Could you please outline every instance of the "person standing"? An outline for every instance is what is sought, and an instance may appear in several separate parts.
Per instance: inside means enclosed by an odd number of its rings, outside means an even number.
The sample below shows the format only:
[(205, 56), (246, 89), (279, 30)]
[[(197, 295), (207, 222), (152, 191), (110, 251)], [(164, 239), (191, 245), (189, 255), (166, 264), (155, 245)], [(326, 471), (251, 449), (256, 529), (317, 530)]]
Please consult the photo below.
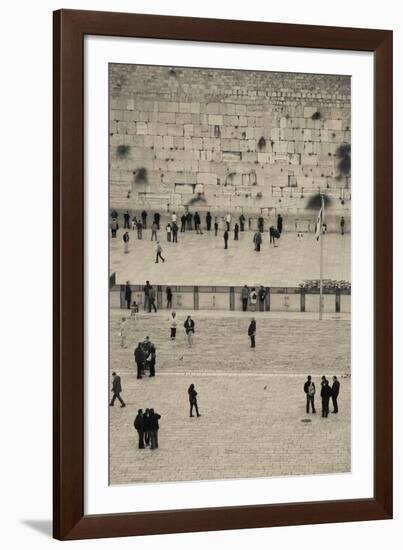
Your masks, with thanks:
[(264, 219), (261, 215), (258, 219), (258, 229), (262, 234), (264, 231)]
[(110, 223), (111, 232), (111, 236), (112, 238), (116, 238), (117, 230), (119, 229), (119, 225), (117, 221), (117, 219), (113, 218), (111, 224)]
[(192, 346), (195, 330), (195, 325), (194, 321), (191, 317), (190, 315), (189, 315), (184, 323), (185, 332), (186, 334), (189, 346)]
[(155, 251), (156, 249), (156, 258), (155, 263), (159, 263), (158, 262), (160, 258), (164, 264), (165, 263), (165, 259), (162, 256), (162, 247), (159, 242), (160, 241), (157, 241)]
[(255, 251), (260, 252), (262, 237), (260, 231), (256, 231), (254, 235), (253, 240), (255, 247)]
[(245, 214), (241, 214), (240, 218), (239, 216), (240, 230), (242, 232), (244, 232), (245, 228), (245, 223), (246, 219), (244, 215)]
[(124, 292), (124, 296), (126, 304), (126, 308), (129, 310), (131, 306), (132, 292), (130, 281), (126, 281), (125, 289)]
[(153, 408), (152, 407), (149, 411), (150, 438), (150, 442), (151, 444), (150, 449), (153, 450), (158, 448), (158, 438), (159, 424), (159, 420), (162, 416), (155, 412)]
[(258, 298), (257, 293), (254, 287), (251, 288), (249, 298), (251, 309), (251, 311), (255, 312), (256, 311), (256, 307), (257, 299)]
[(156, 225), (157, 225), (157, 228), (159, 231), (160, 227), (160, 214), (157, 212), (155, 212), (154, 215), (154, 220), (153, 220)]
[(144, 437), (145, 445), (148, 446), (150, 445), (150, 412), (148, 408), (146, 408), (144, 413), (143, 416), (143, 421)]
[(217, 218), (215, 218), (214, 227), (214, 235), (217, 236), (218, 234), (218, 223)]
[(338, 412), (338, 404), (337, 399), (339, 394), (340, 388), (340, 383), (337, 378), (337, 376), (333, 376), (333, 384), (331, 390), (331, 395), (332, 399), (333, 409), (332, 413), (337, 414)]
[(147, 213), (144, 209), (141, 214), (142, 221), (142, 225), (145, 230), (147, 226)]
[(124, 229), (130, 229), (130, 215), (128, 210), (126, 210), (126, 212), (124, 214)]
[(126, 322), (126, 318), (122, 317), (120, 326), (119, 330), (120, 344), (123, 349), (126, 349), (126, 326), (125, 328)]
[(262, 286), (260, 286), (260, 288), (258, 292), (259, 306), (259, 310), (261, 311), (265, 311), (266, 293), (266, 289)]
[(322, 407), (322, 417), (327, 418), (329, 413), (329, 401), (332, 394), (332, 389), (330, 388), (328, 380), (325, 379), (321, 389)]
[(250, 338), (251, 346), (249, 347), (254, 348), (256, 347), (256, 339), (255, 341), (256, 335), (256, 322), (255, 318), (252, 318), (248, 328), (248, 335)]
[(269, 236), (270, 244), (271, 244), (275, 245), (275, 240), (274, 233), (275, 229), (273, 225), (269, 227)]
[(150, 286), (148, 299), (149, 304), (149, 308), (148, 312), (151, 313), (151, 310), (154, 309), (154, 312), (157, 313), (157, 308), (155, 304), (156, 294), (156, 292), (153, 286)]
[(114, 406), (114, 403), (117, 398), (120, 403), (122, 408), (126, 406), (123, 400), (120, 395), (122, 391), (121, 380), (120, 376), (117, 375), (115, 371), (112, 374), (112, 390), (113, 396), (109, 405), (110, 406)]
[(172, 228), (172, 241), (173, 243), (177, 243), (178, 242), (177, 238), (178, 232), (178, 225), (175, 223), (173, 223)]
[(141, 221), (139, 220), (138, 220), (136, 225), (137, 231), (137, 236), (138, 240), (141, 240), (142, 238), (142, 233), (143, 225)]
[(242, 311), (246, 312), (247, 310), (248, 301), (249, 295), (249, 289), (247, 285), (244, 285), (244, 286), (241, 290), (242, 307)]
[(177, 216), (176, 212), (173, 212), (171, 216), (171, 220), (172, 224), (176, 224), (177, 222)]
[(196, 232), (198, 234), (203, 234), (201, 227), (201, 220), (200, 216), (198, 212), (195, 212), (194, 216), (194, 220)]
[(281, 235), (283, 227), (283, 219), (281, 215), (279, 214), (278, 213), (277, 220), (277, 229), (280, 234)]
[(126, 253), (126, 255), (129, 251), (129, 243), (130, 237), (128, 232), (126, 231), (123, 236), (124, 248), (124, 253)]
[(167, 238), (167, 242), (171, 242), (172, 231), (172, 227), (170, 223), (168, 223), (166, 227)]
[(143, 288), (144, 296), (144, 310), (147, 311), (149, 307), (149, 293), (151, 286), (148, 280), (147, 279), (146, 284)]
[(134, 421), (134, 427), (138, 434), (139, 440), (138, 447), (139, 449), (143, 449), (145, 448), (144, 441), (144, 422), (143, 413), (142, 409), (139, 409)]
[(193, 218), (192, 214), (188, 211), (186, 215), (186, 219), (187, 227), (188, 230), (192, 230), (192, 218)]
[(209, 211), (208, 211), (206, 215), (206, 225), (207, 231), (210, 231), (211, 229), (212, 216), (211, 215)]
[(189, 400), (190, 406), (190, 417), (193, 417), (193, 408), (195, 409), (197, 417), (201, 416), (199, 413), (197, 399), (197, 395), (198, 395), (196, 390), (194, 384), (191, 384), (188, 389)]
[(167, 309), (171, 309), (172, 307), (172, 301), (173, 295), (172, 290), (170, 286), (167, 286), (166, 291), (166, 297), (167, 303), (166, 307)]
[(133, 215), (131, 222), (131, 229), (134, 230), (136, 229), (137, 225), (137, 220), (136, 216)]
[(224, 249), (228, 249), (228, 241), (229, 235), (228, 230), (225, 230), (223, 237), (224, 241)]
[(172, 341), (176, 339), (177, 322), (176, 317), (176, 313), (177, 312), (173, 311), (170, 316), (170, 338)]
[(111, 213), (111, 217), (112, 219), (116, 219), (118, 218), (118, 214), (116, 210), (117, 209), (113, 209)]
[(184, 232), (185, 232), (186, 228), (186, 221), (187, 219), (185, 214), (184, 213), (181, 217), (181, 230), (179, 231)]
[(341, 235), (344, 235), (345, 224), (345, 220), (344, 216), (341, 216), (340, 223)]
[(308, 376), (306, 381), (304, 385), (304, 391), (306, 395), (306, 412), (308, 415), (310, 407), (312, 408), (312, 413), (316, 413), (314, 401), (314, 398), (316, 391), (315, 385), (311, 378), (311, 376)]
[(239, 239), (238, 234), (239, 236), (239, 227), (238, 223), (235, 223), (234, 230), (234, 240), (238, 241)]
[(158, 239), (158, 237), (157, 233), (158, 227), (155, 221), (154, 221), (151, 227), (151, 241), (153, 241), (155, 237), (155, 241), (159, 240)]
[(142, 377), (142, 373), (144, 369), (145, 356), (141, 341), (140, 341), (134, 351), (134, 357), (137, 369), (137, 379), (141, 379)]
[(152, 342), (150, 344), (148, 357), (146, 359), (149, 370), (149, 377), (155, 377), (156, 354), (156, 350), (155, 346)]

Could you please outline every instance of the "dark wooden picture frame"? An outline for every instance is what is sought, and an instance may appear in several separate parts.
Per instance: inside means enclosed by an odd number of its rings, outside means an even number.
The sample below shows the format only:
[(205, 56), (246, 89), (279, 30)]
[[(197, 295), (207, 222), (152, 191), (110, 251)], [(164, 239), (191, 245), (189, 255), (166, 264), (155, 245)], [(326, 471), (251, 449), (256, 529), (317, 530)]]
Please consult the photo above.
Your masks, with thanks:
[[(392, 51), (393, 36), (391, 31), (268, 23), (67, 10), (61, 10), (54, 13), (54, 329), (54, 536), (62, 540), (277, 526), (384, 519), (392, 517), (392, 283)], [(312, 48), (365, 51), (374, 52), (374, 202), (375, 206), (374, 247), (375, 266), (374, 297), (374, 498), (363, 499), (160, 511), (85, 516), (84, 511), (84, 131), (84, 35), (99, 35)]]

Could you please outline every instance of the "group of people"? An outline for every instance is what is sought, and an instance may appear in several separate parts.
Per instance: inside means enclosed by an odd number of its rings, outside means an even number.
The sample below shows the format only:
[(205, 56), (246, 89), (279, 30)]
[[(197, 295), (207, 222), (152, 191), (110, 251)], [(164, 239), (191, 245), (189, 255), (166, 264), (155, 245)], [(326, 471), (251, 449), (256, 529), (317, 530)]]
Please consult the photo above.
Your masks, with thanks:
[(137, 346), (134, 350), (134, 360), (136, 365), (137, 373), (137, 379), (141, 379), (145, 373), (147, 369), (149, 373), (149, 377), (155, 377), (156, 357), (156, 347), (150, 340), (148, 335), (143, 342), (138, 342)]
[[(333, 409), (332, 414), (338, 414), (338, 398), (340, 390), (340, 383), (337, 378), (337, 376), (333, 376), (333, 382), (331, 387), (329, 382), (325, 376), (322, 376), (321, 381), (321, 388), (320, 395), (322, 402), (322, 417), (327, 418), (329, 413), (329, 404), (330, 398), (332, 399)], [(309, 375), (304, 385), (304, 391), (306, 395), (306, 413), (309, 414), (311, 408), (313, 414), (316, 414), (315, 403), (316, 387), (310, 375)]]
[(248, 304), (250, 310), (254, 312), (258, 309), (260, 311), (265, 311), (266, 305), (267, 291), (265, 287), (261, 285), (257, 290), (256, 287), (249, 288), (248, 285), (244, 285), (241, 290), (242, 311), (248, 311)]
[(138, 436), (138, 449), (144, 449), (147, 445), (152, 450), (157, 449), (158, 445), (159, 419), (161, 419), (161, 415), (155, 412), (153, 408), (146, 408), (143, 414), (143, 409), (139, 409), (133, 424)]

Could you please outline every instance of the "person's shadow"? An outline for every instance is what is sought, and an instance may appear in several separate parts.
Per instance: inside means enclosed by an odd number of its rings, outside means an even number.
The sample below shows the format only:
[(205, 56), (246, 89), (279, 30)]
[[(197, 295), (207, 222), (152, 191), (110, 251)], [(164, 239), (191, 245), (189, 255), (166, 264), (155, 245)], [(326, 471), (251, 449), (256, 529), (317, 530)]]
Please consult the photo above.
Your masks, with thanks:
[(21, 520), (21, 523), (49, 537), (52, 537), (52, 521), (50, 520), (24, 520)]

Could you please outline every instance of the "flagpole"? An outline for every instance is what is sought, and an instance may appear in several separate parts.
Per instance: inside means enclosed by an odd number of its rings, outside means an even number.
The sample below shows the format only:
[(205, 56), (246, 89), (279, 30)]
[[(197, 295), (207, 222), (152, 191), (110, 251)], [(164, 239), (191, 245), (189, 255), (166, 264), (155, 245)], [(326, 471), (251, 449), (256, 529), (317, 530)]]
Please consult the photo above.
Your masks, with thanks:
[(324, 197), (321, 193), (321, 209), (322, 213), (320, 222), (321, 224), (319, 236), (320, 242), (320, 284), (319, 289), (320, 287), (319, 302), (319, 320), (322, 320), (323, 314), (322, 300), (323, 290), (323, 248), (324, 232), (323, 228), (324, 218)]

